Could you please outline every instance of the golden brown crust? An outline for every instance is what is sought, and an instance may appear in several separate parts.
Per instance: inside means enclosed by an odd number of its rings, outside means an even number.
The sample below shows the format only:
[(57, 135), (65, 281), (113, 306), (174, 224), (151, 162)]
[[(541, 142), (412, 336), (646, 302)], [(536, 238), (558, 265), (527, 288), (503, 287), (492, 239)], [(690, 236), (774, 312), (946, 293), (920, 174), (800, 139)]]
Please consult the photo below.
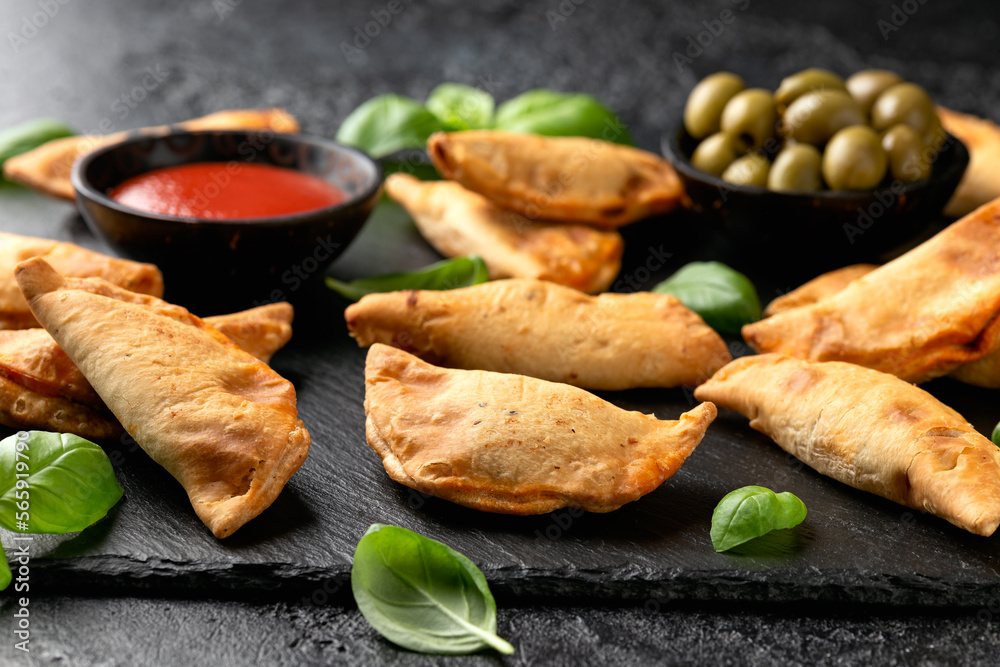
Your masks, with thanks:
[(544, 513), (571, 505), (593, 512), (609, 512), (654, 490), (679, 468), (702, 438), (717, 412), (711, 403), (703, 403), (681, 416), (679, 421), (661, 421), (652, 416), (622, 410), (578, 388), (512, 374), (440, 369), (391, 346), (376, 344), (369, 350), (366, 365), (366, 434), (369, 445), (379, 454), (390, 477), (408, 487), (483, 511), (522, 515)]
[(185, 489), (197, 514), (217, 537), (226, 537), (269, 506), (305, 459), (311, 441), (297, 413), (293, 385), (258, 360), (242, 350), (214, 328), (182, 308), (91, 280), (65, 279), (38, 257), (19, 264), (15, 275), (35, 315), (81, 371), (128, 432), (146, 452), (176, 478)]
[(841, 362), (808, 362), (781, 355), (769, 354), (739, 358), (731, 363), (695, 391), (695, 396), (749, 417), (751, 427), (771, 437), (778, 445), (818, 471), (861, 490), (874, 493), (914, 509), (925, 510), (975, 534), (990, 536), (1000, 523), (1000, 449), (974, 430), (960, 414), (917, 387), (884, 373)]
[(437, 133), (429, 138), (427, 148), (434, 165), (442, 175), (504, 207), (531, 219), (593, 224), (605, 227), (617, 227), (654, 215), (666, 213), (679, 206), (684, 193), (681, 181), (672, 167), (658, 156), (635, 148), (582, 137), (554, 137), (486, 130)]
[(501, 209), (479, 195), (451, 182), (424, 182), (403, 174), (393, 174), (386, 179), (386, 192), (407, 209), (424, 238), (442, 254), (449, 257), (477, 254), (483, 258), (492, 278), (532, 278), (551, 281), (591, 293), (606, 290), (619, 272), (624, 245), (618, 232), (597, 230), (581, 225), (551, 224), (531, 221), (513, 212)]
[(75, 199), (75, 193), (70, 178), (73, 165), (78, 158), (93, 150), (118, 142), (137, 134), (157, 134), (180, 130), (192, 131), (237, 129), (256, 130), (270, 130), (277, 133), (298, 133), (299, 126), (293, 117), (283, 110), (277, 108), (257, 110), (230, 110), (217, 112), (203, 117), (171, 125), (144, 128), (107, 135), (79, 135), (52, 140), (28, 152), (8, 159), (3, 166), (3, 176), (10, 181), (22, 184), (47, 195), (71, 201)]
[(17, 429), (35, 429), (74, 434), (92, 441), (104, 441), (116, 439), (124, 433), (123, 428), (111, 413), (105, 409), (97, 410), (61, 396), (54, 396), (38, 393), (0, 374), (0, 424)]
[(768, 317), (797, 308), (814, 304), (840, 291), (850, 283), (879, 267), (873, 264), (858, 264), (840, 268), (823, 274), (807, 282), (795, 289), (772, 300), (764, 310), (764, 316)]
[(75, 244), (0, 232), (0, 329), (16, 329), (39, 327), (14, 278), (14, 269), (21, 262), (33, 257), (42, 257), (61, 274), (74, 277), (98, 277), (134, 292), (150, 294), (159, 297), (163, 295), (163, 282), (161, 273), (156, 266), (107, 256), (81, 247)]
[(844, 289), (812, 305), (791, 310), (743, 327), (743, 337), (759, 352), (776, 352), (814, 361), (846, 361), (888, 372), (911, 382), (920, 382), (946, 374), (962, 364), (981, 359), (1000, 345), (1000, 201), (983, 206), (910, 252), (848, 284)]
[(957, 217), (963, 216), (984, 204), (1000, 197), (1000, 129), (993, 121), (957, 112), (938, 106), (937, 111), (942, 124), (946, 130), (964, 143), (970, 152), (970, 161), (965, 173), (955, 192), (943, 211), (946, 215)]
[(407, 291), (368, 295), (346, 309), (345, 316), (349, 329), (361, 346), (383, 343), (394, 345), (433, 363), (450, 367), (520, 374), (595, 390), (618, 390), (639, 387), (695, 386), (708, 378), (732, 358), (724, 341), (696, 315), (671, 295), (646, 293), (587, 295), (567, 287), (537, 280), (509, 279), (449, 291)]

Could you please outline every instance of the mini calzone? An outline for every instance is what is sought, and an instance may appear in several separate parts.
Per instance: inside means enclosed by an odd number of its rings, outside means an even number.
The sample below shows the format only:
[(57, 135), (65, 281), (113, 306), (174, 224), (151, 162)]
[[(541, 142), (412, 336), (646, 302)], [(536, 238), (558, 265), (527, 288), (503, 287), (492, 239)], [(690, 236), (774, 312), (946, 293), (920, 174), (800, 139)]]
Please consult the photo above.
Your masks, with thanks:
[(161, 273), (155, 265), (107, 256), (70, 243), (0, 232), (0, 329), (16, 329), (37, 327), (38, 323), (32, 315), (14, 277), (14, 269), (21, 262), (33, 257), (42, 257), (62, 275), (79, 278), (98, 277), (131, 291), (162, 297), (164, 287)]
[(75, 192), (70, 179), (73, 165), (78, 158), (87, 153), (107, 145), (114, 144), (134, 135), (149, 134), (163, 134), (175, 130), (199, 131), (204, 130), (268, 130), (278, 133), (296, 133), (299, 127), (297, 121), (282, 109), (265, 109), (260, 110), (226, 110), (173, 125), (152, 127), (106, 135), (79, 135), (52, 140), (28, 152), (8, 159), (3, 166), (3, 176), (11, 181), (25, 185), (50, 196), (68, 200), (75, 200)]
[(545, 513), (570, 505), (594, 512), (609, 512), (654, 490), (676, 472), (702, 439), (717, 410), (710, 402), (698, 405), (675, 421), (660, 420), (650, 415), (623, 410), (581, 389), (518, 375), (437, 368), (397, 348), (375, 343), (369, 350), (366, 365), (366, 432), (368, 444), (378, 453), (390, 478), (413, 489), (482, 511), (521, 515)]
[(993, 121), (954, 111), (938, 106), (937, 111), (943, 127), (966, 145), (970, 155), (969, 164), (956, 190), (943, 210), (946, 215), (957, 217), (964, 215), (981, 205), (1000, 197), (1000, 129)]
[[(90, 440), (107, 440), (121, 436), (122, 428), (86, 379), (46, 330), (36, 328), (0, 331), (0, 423), (15, 428), (47, 430), (75, 434)], [(292, 306), (287, 303), (275, 303), (232, 314), (205, 318), (205, 322), (217, 329), (240, 347), (267, 364), (271, 355), (286, 344), (291, 335)]]
[(960, 365), (980, 359), (1000, 346), (1000, 199), (974, 211), (906, 254), (848, 283), (843, 289), (812, 304), (788, 310), (742, 328), (743, 336), (756, 351), (781, 353), (814, 361), (845, 361), (887, 372), (914, 383), (947, 374)]
[(671, 211), (679, 205), (684, 194), (681, 182), (673, 168), (659, 156), (631, 147), (583, 137), (557, 137), (486, 130), (435, 133), (428, 139), (427, 150), (435, 166), (442, 175), (506, 208), (529, 218), (618, 227), (643, 218)]
[(367, 295), (344, 311), (348, 327), (361, 346), (384, 343), (405, 349), (430, 362), (451, 367), (521, 374), (596, 390), (619, 390), (640, 387), (669, 387), (700, 384), (732, 358), (724, 341), (696, 314), (671, 295), (647, 293), (587, 295), (570, 288), (543, 281), (512, 278), (460, 289), (441, 291), (405, 291)]
[(106, 405), (139, 445), (182, 484), (197, 514), (217, 537), (227, 537), (270, 505), (306, 458), (311, 438), (297, 414), (294, 386), (212, 327), (180, 307), (94, 281), (63, 278), (43, 260), (35, 258), (18, 266), (15, 276), (35, 316), (77, 366)]
[(424, 182), (405, 174), (393, 174), (386, 179), (386, 193), (402, 205), (413, 218), (422, 236), (443, 255), (450, 257), (476, 254), (482, 257), (492, 278), (534, 278), (559, 283), (590, 293), (604, 291), (619, 273), (624, 245), (621, 235), (613, 231), (604, 231), (581, 225), (556, 224), (532, 221), (516, 213), (502, 209), (480, 195), (451, 182)]
[(927, 511), (973, 533), (989, 537), (1000, 523), (1000, 449), (972, 428), (962, 416), (926, 392), (891, 375), (843, 362), (809, 362), (774, 353), (740, 358), (732, 362), (695, 391), (695, 397), (743, 414), (751, 420), (751, 427), (771, 437), (783, 449), (824, 475), (915, 509)]

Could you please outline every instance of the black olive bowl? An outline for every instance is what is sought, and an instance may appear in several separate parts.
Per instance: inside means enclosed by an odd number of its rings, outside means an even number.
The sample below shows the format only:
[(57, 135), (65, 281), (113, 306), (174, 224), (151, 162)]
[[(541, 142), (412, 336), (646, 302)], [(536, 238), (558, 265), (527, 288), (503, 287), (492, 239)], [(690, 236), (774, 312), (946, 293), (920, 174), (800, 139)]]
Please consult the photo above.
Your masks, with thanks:
[[(77, 205), (88, 226), (124, 257), (156, 264), (163, 273), (167, 299), (210, 314), (278, 300), (296, 301), (303, 285), (315, 283), (358, 234), (379, 200), (383, 178), (382, 166), (362, 152), (321, 138), (252, 131), (199, 131), (135, 137), (95, 151), (78, 160), (71, 171)], [(140, 211), (114, 201), (106, 193), (128, 178), (159, 168), (176, 166), (194, 162), (256, 163), (288, 168), (321, 178), (347, 194), (340, 204), (289, 215), (240, 219), (212, 219), (172, 216)], [(224, 182), (205, 182), (204, 197), (211, 199), (213, 188), (224, 187)]]
[(663, 136), (661, 149), (681, 178), (693, 210), (709, 219), (714, 233), (723, 237), (723, 245), (738, 252), (742, 265), (806, 277), (854, 263), (867, 262), (879, 263), (928, 236), (941, 226), (941, 211), (960, 181), (970, 160), (965, 145), (951, 135), (933, 159), (931, 177), (924, 181), (904, 184), (887, 177), (879, 187), (870, 191), (823, 191), (803, 193), (776, 192), (761, 187), (733, 185), (695, 168), (689, 160), (698, 142), (677, 122), (676, 129)]

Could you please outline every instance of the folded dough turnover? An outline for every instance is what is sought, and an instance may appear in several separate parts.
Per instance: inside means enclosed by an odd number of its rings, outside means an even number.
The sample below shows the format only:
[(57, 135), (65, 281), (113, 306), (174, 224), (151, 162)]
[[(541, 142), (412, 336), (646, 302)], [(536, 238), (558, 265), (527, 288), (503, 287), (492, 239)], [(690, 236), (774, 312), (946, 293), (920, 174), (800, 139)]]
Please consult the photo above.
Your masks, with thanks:
[(367, 295), (344, 311), (349, 329), (362, 347), (378, 342), (392, 344), (433, 363), (451, 367), (521, 374), (596, 390), (618, 390), (639, 387), (669, 387), (700, 384), (732, 358), (724, 341), (696, 314), (671, 295), (643, 292), (631, 294), (605, 293), (595, 297), (553, 283), (524, 279), (507, 279), (449, 291), (405, 291)]
[[(841, 290), (854, 280), (878, 268), (876, 265), (860, 264), (839, 269), (823, 274), (771, 302), (765, 311), (765, 315), (770, 316), (795, 308), (813, 304)], [(950, 372), (950, 377), (965, 383), (986, 388), (1000, 388), (1000, 349), (995, 349), (982, 358), (959, 366)]]
[(621, 236), (617, 232), (596, 230), (586, 226), (534, 222), (515, 213), (498, 207), (479, 195), (451, 182), (423, 182), (405, 174), (393, 174), (386, 179), (386, 192), (409, 212), (423, 237), (443, 255), (452, 257), (476, 254), (482, 257), (492, 278), (534, 278), (559, 283), (590, 293), (606, 290), (619, 272), (624, 245)]
[(390, 345), (373, 344), (366, 361), (366, 432), (368, 444), (379, 454), (390, 477), (410, 488), (482, 511), (524, 515), (544, 513), (572, 505), (594, 512), (608, 512), (651, 492), (677, 471), (702, 438), (717, 412), (711, 403), (700, 404), (674, 421), (661, 421), (650, 415), (622, 410), (579, 388), (518, 375), (475, 371), (440, 369)]
[(945, 207), (944, 212), (947, 216), (960, 217), (984, 204), (1000, 197), (1000, 128), (992, 121), (953, 111), (939, 106), (936, 110), (945, 129), (964, 143), (970, 154), (969, 164), (955, 192)]
[(618, 227), (646, 217), (669, 212), (679, 205), (684, 194), (680, 179), (669, 164), (654, 154), (627, 146), (581, 137), (556, 137), (485, 130), (433, 134), (427, 142), (428, 153), (440, 174), (502, 206), (533, 220), (538, 219), (593, 224), (606, 227)]
[(257, 359), (241, 349), (214, 328), (182, 308), (148, 297), (138, 296), (103, 282), (65, 279), (39, 258), (22, 263), (16, 270), (17, 279), (35, 315), (79, 369), (127, 431), (147, 453), (183, 485), (198, 516), (217, 537), (226, 537), (269, 506), (305, 459), (311, 441), (297, 413), (294, 386)]
[(1000, 449), (973, 429), (960, 414), (917, 387), (884, 373), (841, 362), (808, 362), (773, 353), (740, 358), (730, 363), (694, 392), (696, 399), (710, 401), (749, 418), (751, 427), (771, 437), (779, 446), (823, 474), (855, 487), (918, 510), (925, 510), (975, 534), (990, 536), (1000, 523)]
[(151, 127), (105, 135), (79, 135), (52, 140), (28, 152), (8, 159), (3, 166), (3, 176), (13, 182), (19, 183), (51, 196), (68, 200), (75, 200), (75, 192), (70, 179), (73, 165), (78, 158), (91, 151), (123, 140), (137, 134), (162, 134), (178, 130), (196, 131), (205, 130), (270, 130), (277, 133), (298, 133), (299, 126), (293, 117), (282, 109), (264, 109), (260, 110), (225, 110), (195, 119), (171, 125)]
[(38, 327), (38, 323), (32, 315), (14, 277), (14, 269), (21, 262), (33, 257), (42, 257), (61, 274), (74, 277), (98, 277), (131, 291), (149, 294), (158, 297), (162, 296), (164, 287), (161, 273), (156, 266), (112, 257), (83, 248), (75, 244), (0, 232), (0, 329), (16, 329)]
[(791, 291), (777, 297), (768, 304), (763, 313), (766, 318), (797, 308), (814, 304), (840, 291), (853, 281), (875, 270), (879, 266), (872, 264), (858, 264), (844, 267), (822, 274)]
[(813, 304), (790, 310), (743, 327), (743, 337), (759, 352), (776, 352), (814, 361), (843, 360), (887, 372), (914, 383), (949, 373), (960, 365), (982, 358), (1000, 345), (1000, 200), (982, 207), (953, 224), (923, 244), (891, 262), (849, 283), (841, 290)]
[[(90, 440), (106, 440), (118, 437), (122, 432), (121, 426), (80, 371), (44, 328), (0, 331), (0, 423), (14, 428), (37, 429), (73, 433)], [(290, 304), (281, 302), (231, 314), (205, 318), (205, 322), (214, 327), (243, 349), (265, 362), (290, 339), (293, 310)], [(87, 279), (94, 284), (101, 279)]]

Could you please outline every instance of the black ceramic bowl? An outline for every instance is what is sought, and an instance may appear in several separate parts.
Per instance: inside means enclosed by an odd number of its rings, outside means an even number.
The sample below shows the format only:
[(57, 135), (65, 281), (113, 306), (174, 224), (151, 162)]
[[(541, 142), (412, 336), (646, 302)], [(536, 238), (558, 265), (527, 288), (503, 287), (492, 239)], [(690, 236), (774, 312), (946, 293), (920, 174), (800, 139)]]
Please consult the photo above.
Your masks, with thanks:
[[(133, 259), (158, 264), (164, 275), (167, 300), (218, 310), (280, 300), (294, 300), (303, 285), (314, 282), (357, 235), (379, 199), (383, 177), (381, 166), (362, 152), (320, 138), (249, 131), (201, 131), (137, 137), (94, 151), (76, 162), (72, 174), (77, 204), (88, 225), (122, 254)], [(205, 161), (211, 162), (262, 163), (294, 169), (322, 178), (348, 195), (341, 204), (290, 215), (249, 219), (202, 219), (146, 213), (117, 203), (106, 194), (110, 188), (131, 177), (158, 168)]]
[(779, 270), (785, 265), (806, 276), (853, 263), (884, 261), (892, 251), (927, 235), (940, 221), (940, 213), (961, 179), (969, 160), (967, 148), (951, 134), (941, 151), (933, 157), (931, 179), (907, 185), (889, 180), (873, 191), (826, 191), (807, 193), (783, 193), (757, 187), (732, 185), (693, 167), (690, 158), (698, 142), (685, 131), (679, 121), (675, 130), (663, 137), (662, 150), (679, 174), (695, 210), (712, 219), (719, 234), (725, 235), (726, 245), (739, 249), (746, 262)]

